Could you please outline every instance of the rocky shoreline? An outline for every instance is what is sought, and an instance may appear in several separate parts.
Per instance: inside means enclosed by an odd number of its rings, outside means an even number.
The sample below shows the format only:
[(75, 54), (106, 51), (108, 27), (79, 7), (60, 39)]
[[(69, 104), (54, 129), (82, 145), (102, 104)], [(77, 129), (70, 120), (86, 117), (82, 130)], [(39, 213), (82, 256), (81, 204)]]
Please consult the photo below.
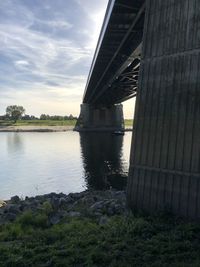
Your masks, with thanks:
[(113, 190), (101, 191), (92, 191), (88, 190), (80, 193), (71, 193), (67, 195), (62, 193), (52, 193), (38, 196), (34, 197), (26, 197), (25, 199), (21, 199), (17, 196), (12, 197), (10, 200), (3, 202), (2, 200), (0, 203), (0, 225), (10, 222), (12, 222), (21, 214), (25, 212), (30, 211), (33, 213), (44, 212), (48, 212), (48, 221), (49, 225), (54, 225), (59, 223), (64, 220), (70, 217), (95, 217), (100, 224), (104, 224), (108, 222), (110, 217), (117, 215), (122, 215), (127, 213), (126, 204), (126, 200), (125, 191), (117, 191)]
[(105, 267), (109, 266), (118, 267), (126, 267), (131, 266), (146, 267), (161, 266), (172, 267), (183, 266), (187, 267), (196, 266), (200, 266), (200, 261), (199, 257), (200, 253), (200, 228), (199, 223), (189, 223), (179, 218), (166, 214), (155, 214), (151, 216), (135, 212), (133, 214), (126, 209), (126, 195), (124, 191), (116, 191), (112, 190), (104, 191), (88, 191), (90, 190), (79, 193), (72, 193), (67, 195), (62, 193), (58, 194), (54, 193), (33, 197), (26, 197), (23, 201), (16, 195), (6, 202), (0, 201), (0, 266), (3, 267), (36, 267), (62, 267), (69, 266), (84, 267), (88, 266)]

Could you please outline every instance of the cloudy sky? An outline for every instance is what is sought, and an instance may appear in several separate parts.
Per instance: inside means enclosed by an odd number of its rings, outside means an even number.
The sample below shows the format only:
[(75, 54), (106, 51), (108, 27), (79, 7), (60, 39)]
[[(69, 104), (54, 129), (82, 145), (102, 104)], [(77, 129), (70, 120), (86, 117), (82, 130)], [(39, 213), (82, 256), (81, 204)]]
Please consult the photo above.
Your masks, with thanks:
[[(68, 114), (79, 115), (79, 109), (92, 59), (105, 12), (108, 0), (4, 0), (0, 0), (0, 114), (5, 113), (6, 106), (15, 104), (24, 106), (27, 114), (31, 114), (39, 116), (42, 113), (63, 115)], [(125, 104), (125, 116), (131, 119), (133, 111), (133, 99)]]

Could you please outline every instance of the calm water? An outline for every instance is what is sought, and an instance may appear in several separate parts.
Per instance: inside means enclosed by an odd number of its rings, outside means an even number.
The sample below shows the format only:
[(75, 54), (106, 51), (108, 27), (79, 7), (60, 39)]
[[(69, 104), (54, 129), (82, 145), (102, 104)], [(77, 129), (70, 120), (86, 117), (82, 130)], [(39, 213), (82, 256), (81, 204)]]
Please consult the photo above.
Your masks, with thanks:
[(80, 133), (70, 131), (63, 133), (0, 133), (0, 199), (7, 199), (16, 194), (22, 197), (53, 192), (62, 192), (66, 193), (73, 192), (77, 192), (90, 188), (100, 189), (112, 186), (117, 188), (125, 186), (125, 177), (128, 170), (128, 166), (132, 133), (127, 133), (123, 136), (115, 136), (109, 133)]

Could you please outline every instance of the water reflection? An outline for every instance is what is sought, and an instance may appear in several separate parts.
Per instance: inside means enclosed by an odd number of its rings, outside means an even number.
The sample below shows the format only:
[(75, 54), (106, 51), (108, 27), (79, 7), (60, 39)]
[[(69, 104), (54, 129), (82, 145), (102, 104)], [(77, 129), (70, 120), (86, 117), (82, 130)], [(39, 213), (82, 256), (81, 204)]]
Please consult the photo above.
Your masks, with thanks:
[(7, 135), (7, 151), (11, 154), (12, 154), (19, 151), (23, 151), (24, 148), (23, 143), (23, 139), (21, 135), (19, 134), (21, 133), (17, 133), (13, 132), (15, 133), (11, 133)]
[(84, 133), (80, 133), (80, 141), (82, 152), (82, 156), (85, 174), (86, 183), (88, 188), (93, 188), (99, 190), (112, 187), (117, 189), (121, 189), (125, 187), (126, 183), (127, 174), (124, 169), (124, 163), (122, 158), (123, 136), (117, 136), (110, 133), (90, 133), (86, 132)]
[(109, 133), (84, 133), (80, 135), (76, 132), (69, 131), (60, 133), (0, 133), (0, 199), (7, 199), (16, 194), (23, 197), (52, 192), (62, 192), (66, 193), (75, 192), (79, 192), (91, 187), (98, 189), (108, 188), (111, 186), (119, 189), (125, 187), (125, 181), (124, 177), (127, 174), (129, 158), (131, 138), (131, 133), (127, 133), (123, 136), (115, 136)]

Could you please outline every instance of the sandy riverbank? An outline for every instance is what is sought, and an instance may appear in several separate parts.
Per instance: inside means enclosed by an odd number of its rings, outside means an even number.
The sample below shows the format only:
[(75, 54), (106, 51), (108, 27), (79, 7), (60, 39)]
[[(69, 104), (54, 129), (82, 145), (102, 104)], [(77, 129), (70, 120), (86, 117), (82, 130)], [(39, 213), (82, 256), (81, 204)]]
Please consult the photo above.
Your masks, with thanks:
[(74, 126), (0, 126), (0, 132), (62, 132), (69, 131), (73, 130)]

